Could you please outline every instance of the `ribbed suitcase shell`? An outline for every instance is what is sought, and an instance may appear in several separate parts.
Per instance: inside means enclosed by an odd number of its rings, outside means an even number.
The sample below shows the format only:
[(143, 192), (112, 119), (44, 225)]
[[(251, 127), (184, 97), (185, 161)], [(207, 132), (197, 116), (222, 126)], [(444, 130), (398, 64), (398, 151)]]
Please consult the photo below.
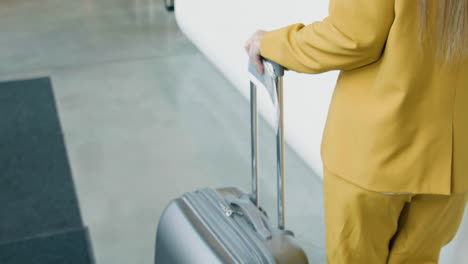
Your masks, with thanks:
[[(261, 211), (249, 200), (248, 195), (235, 188), (224, 188), (222, 189), (204, 189), (185, 194), (168, 205), (161, 217), (157, 232), (156, 244), (155, 263), (159, 264), (206, 263), (214, 264), (219, 263), (244, 263), (251, 264), (258, 263), (271, 264), (275, 263), (294, 264), (308, 263), (305, 252), (294, 242), (292, 232), (280, 230), (271, 227), (265, 214)], [(250, 208), (246, 209), (240, 207), (244, 207), (250, 202)]]

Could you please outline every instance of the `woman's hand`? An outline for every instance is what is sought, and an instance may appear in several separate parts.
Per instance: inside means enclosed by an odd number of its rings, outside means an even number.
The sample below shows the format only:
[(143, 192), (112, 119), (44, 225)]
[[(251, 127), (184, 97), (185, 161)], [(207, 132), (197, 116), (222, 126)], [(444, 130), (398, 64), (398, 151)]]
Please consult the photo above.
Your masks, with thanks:
[(260, 53), (260, 42), (263, 37), (267, 32), (262, 30), (259, 30), (254, 33), (246, 43), (245, 45), (245, 49), (248, 54), (250, 59), (253, 63), (256, 69), (260, 74), (264, 74), (264, 68), (262, 60)]

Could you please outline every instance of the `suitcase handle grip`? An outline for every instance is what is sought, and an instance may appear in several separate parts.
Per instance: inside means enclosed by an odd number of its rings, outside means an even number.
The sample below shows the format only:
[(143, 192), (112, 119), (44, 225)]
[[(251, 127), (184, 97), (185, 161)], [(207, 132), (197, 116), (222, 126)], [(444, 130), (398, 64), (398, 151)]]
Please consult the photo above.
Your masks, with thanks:
[(267, 217), (262, 214), (259, 214), (258, 208), (248, 199), (251, 197), (236, 197), (231, 195), (226, 198), (226, 200), (229, 204), (231, 208), (238, 208), (242, 214), (242, 216), (246, 218), (251, 225), (255, 232), (260, 235), (263, 240), (268, 240), (273, 236), (267, 223), (263, 218)]
[(268, 59), (263, 59), (265, 71), (263, 75), (260, 75), (253, 66), (252, 62), (249, 63), (249, 72), (252, 78), (250, 81), (250, 97), (251, 119), (251, 130), (252, 186), (252, 201), (258, 208), (259, 204), (258, 171), (258, 120), (257, 97), (257, 87), (253, 80), (259, 81), (265, 87), (270, 90), (269, 92), (276, 109), (276, 120), (275, 124), (276, 134), (277, 164), (277, 198), (278, 228), (285, 231), (285, 203), (284, 184), (285, 180), (284, 175), (284, 145), (283, 122), (283, 84), (284, 68), (280, 65)]

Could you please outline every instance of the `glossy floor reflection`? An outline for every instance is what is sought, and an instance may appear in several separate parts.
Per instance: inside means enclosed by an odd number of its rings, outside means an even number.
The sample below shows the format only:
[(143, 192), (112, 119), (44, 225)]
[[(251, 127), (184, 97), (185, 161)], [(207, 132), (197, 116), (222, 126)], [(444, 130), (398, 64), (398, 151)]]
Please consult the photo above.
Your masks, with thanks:
[(2, 34), (0, 38), (0, 73), (13, 75), (19, 72), (29, 72), (36, 71), (45, 72), (66, 67), (84, 66), (97, 63), (121, 61), (131, 59), (145, 59), (149, 57), (186, 54), (193, 53), (194, 48), (177, 29), (176, 23), (172, 16), (163, 10), (161, 1), (155, 0), (78, 0), (74, 1), (68, 0), (5, 0), (0, 2), (0, 30)]
[[(63, 0), (18, 1), (8, 0), (0, 2), (0, 31), (5, 32), (0, 39), (0, 80), (46, 75), (51, 76), (68, 153), (84, 221), (90, 229), (97, 264), (152, 263), (155, 234), (158, 218), (167, 203), (184, 192), (207, 186), (217, 187), (235, 185), (248, 191), (250, 178), (249, 105), (232, 86), (178, 30), (173, 14), (167, 13), (159, 0), (83, 0), (79, 1)], [(321, 180), (288, 148), (286, 154), (286, 195), (287, 226), (292, 229), (309, 254), (311, 263), (325, 263)], [(274, 133), (261, 121), (260, 139), (261, 199), (271, 218), (275, 220), (275, 160)]]

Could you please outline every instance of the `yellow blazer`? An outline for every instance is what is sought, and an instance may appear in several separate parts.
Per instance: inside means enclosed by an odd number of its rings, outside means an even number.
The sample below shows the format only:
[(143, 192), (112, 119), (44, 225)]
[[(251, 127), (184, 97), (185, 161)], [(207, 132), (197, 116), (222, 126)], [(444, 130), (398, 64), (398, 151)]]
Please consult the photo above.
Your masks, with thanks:
[(267, 33), (261, 41), (261, 55), (281, 64), (290, 70), (314, 74), (332, 70), (341, 70), (332, 99), (321, 146), (321, 154), (324, 165), (329, 170), (355, 184), (372, 191), (399, 193), (449, 194), (468, 190), (468, 64), (465, 58), (459, 68), (445, 66), (436, 62), (433, 43), (423, 47), (418, 44), (418, 0), (330, 0), (329, 16), (322, 21), (308, 25), (296, 24)]

